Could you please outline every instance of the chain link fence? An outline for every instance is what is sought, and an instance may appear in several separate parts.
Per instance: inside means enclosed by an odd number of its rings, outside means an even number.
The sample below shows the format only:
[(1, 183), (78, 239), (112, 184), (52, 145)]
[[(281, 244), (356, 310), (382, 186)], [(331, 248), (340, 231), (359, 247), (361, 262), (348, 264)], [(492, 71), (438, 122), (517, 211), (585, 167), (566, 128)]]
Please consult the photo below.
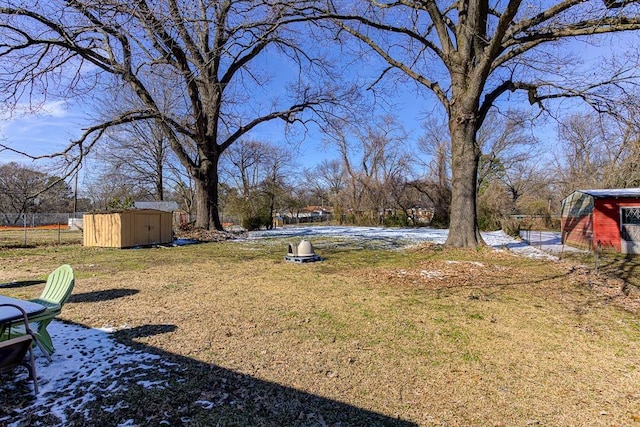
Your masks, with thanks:
[(70, 219), (81, 219), (83, 215), (82, 211), (74, 213), (24, 213), (20, 214), (8, 213), (0, 213), (0, 227), (17, 227), (21, 228), (32, 227), (39, 227), (57, 225), (69, 226)]
[(72, 243), (78, 243), (82, 241), (82, 229), (81, 222), (83, 213), (34, 213), (18, 214), (0, 213), (0, 248), (21, 247), (55, 244)]

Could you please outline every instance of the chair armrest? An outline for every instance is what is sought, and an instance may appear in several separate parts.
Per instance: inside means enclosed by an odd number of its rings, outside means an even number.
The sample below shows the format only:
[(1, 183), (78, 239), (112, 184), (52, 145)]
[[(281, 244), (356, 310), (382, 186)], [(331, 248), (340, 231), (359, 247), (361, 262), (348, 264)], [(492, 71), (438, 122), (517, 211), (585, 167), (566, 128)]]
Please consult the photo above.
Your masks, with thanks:
[(47, 300), (38, 298), (34, 299), (27, 300), (30, 302), (36, 303), (46, 307), (46, 311), (48, 311), (54, 309), (61, 309), (61, 304)]

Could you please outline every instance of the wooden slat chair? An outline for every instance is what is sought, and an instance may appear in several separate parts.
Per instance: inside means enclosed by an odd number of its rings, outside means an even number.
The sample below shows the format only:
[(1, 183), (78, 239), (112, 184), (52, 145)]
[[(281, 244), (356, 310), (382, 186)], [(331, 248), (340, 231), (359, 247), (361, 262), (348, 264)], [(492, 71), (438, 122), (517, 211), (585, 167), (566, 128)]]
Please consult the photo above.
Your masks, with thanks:
[[(61, 313), (62, 307), (68, 300), (74, 287), (75, 280), (73, 270), (69, 265), (66, 264), (59, 267), (49, 275), (44, 289), (41, 295), (37, 298), (28, 300), (43, 305), (47, 308), (45, 311), (29, 318), (30, 323), (37, 339), (38, 345), (48, 358), (55, 352), (55, 350), (52, 339), (47, 330), (47, 327), (55, 317)], [(26, 332), (23, 324), (13, 328), (8, 332), (9, 336), (24, 335)]]
[[(34, 392), (38, 394), (38, 387), (35, 363), (32, 345), (37, 339), (34, 333), (29, 326), (27, 322), (27, 316), (25, 312), (21, 307), (11, 304), (0, 304), (0, 306), (7, 306), (12, 307), (20, 311), (23, 315), (26, 333), (24, 335), (2, 341), (0, 341), (0, 373), (4, 373), (12, 371), (19, 366), (24, 366), (28, 369), (29, 377), (33, 382), (34, 386)], [(25, 356), (29, 353), (28, 360)]]

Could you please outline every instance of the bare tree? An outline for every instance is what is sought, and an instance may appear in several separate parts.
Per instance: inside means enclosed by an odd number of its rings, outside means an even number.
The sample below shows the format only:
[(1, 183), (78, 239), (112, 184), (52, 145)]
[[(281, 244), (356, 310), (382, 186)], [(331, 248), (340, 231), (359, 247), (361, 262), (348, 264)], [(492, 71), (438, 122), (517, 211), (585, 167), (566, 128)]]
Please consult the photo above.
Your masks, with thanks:
[(315, 200), (319, 200), (322, 206), (326, 202), (332, 207), (334, 217), (341, 222), (345, 207), (345, 202), (341, 200), (347, 185), (347, 175), (345, 170), (343, 161), (337, 159), (325, 160), (316, 165), (312, 170), (305, 171), (306, 180)]
[(171, 199), (177, 202), (182, 209), (191, 217), (194, 212), (194, 198), (195, 200), (194, 188), (191, 177), (189, 175), (181, 174), (177, 171), (174, 170), (175, 181), (171, 187), (170, 193), (171, 195)]
[(273, 213), (284, 204), (289, 188), (288, 182), (293, 181), (286, 178), (290, 177), (293, 169), (294, 157), (291, 151), (279, 149), (274, 147), (266, 153), (264, 166), (265, 174), (260, 186), (261, 193), (265, 200), (269, 219), (267, 226), (268, 230), (273, 227)]
[(339, 131), (334, 137), (338, 144), (344, 169), (348, 178), (349, 207), (360, 220), (376, 223), (382, 223), (386, 210), (392, 203), (390, 195), (390, 186), (394, 182), (411, 175), (411, 160), (404, 148), (407, 136), (405, 131), (396, 118), (389, 116), (383, 116), (358, 128), (352, 127), (352, 135)]
[(237, 189), (237, 193), (243, 206), (241, 209), (242, 213), (250, 216), (255, 214), (256, 207), (249, 205), (255, 198), (259, 184), (264, 177), (262, 167), (269, 148), (265, 143), (254, 140), (240, 140), (232, 147), (228, 149), (222, 163), (223, 174), (228, 185)]
[[(514, 111), (504, 114), (490, 113), (478, 133), (478, 145), (481, 151), (477, 178), (479, 210), (479, 225), (494, 228), (503, 215), (516, 212), (518, 199), (527, 191), (533, 191), (538, 185), (532, 180), (541, 178), (537, 175), (536, 161), (540, 155), (536, 139), (526, 132), (529, 121), (523, 113)], [(432, 118), (423, 124), (425, 132), (418, 142), (418, 152), (430, 159), (425, 165), (424, 177), (412, 183), (415, 188), (428, 196), (434, 207), (434, 223), (443, 226), (447, 226), (451, 193), (451, 150), (446, 125)]]
[(390, 201), (395, 208), (392, 216), (387, 219), (390, 225), (397, 225), (406, 226), (411, 225), (418, 226), (421, 222), (418, 217), (418, 211), (427, 207), (426, 198), (424, 192), (420, 191), (423, 187), (416, 185), (416, 181), (406, 174), (394, 174), (386, 181), (386, 186)]
[(139, 187), (126, 176), (116, 172), (108, 168), (95, 172), (91, 177), (85, 177), (85, 192), (86, 196), (91, 202), (94, 209), (107, 211), (124, 209), (133, 207), (135, 200), (143, 199), (144, 194)]
[[(0, 90), (6, 103), (17, 103), (41, 93), (62, 97), (94, 94), (107, 83), (137, 100), (136, 105), (111, 118), (94, 123), (61, 154), (80, 162), (108, 128), (134, 122), (152, 120), (166, 136), (175, 155), (192, 178), (195, 188), (198, 227), (222, 229), (218, 208), (219, 161), (222, 154), (235, 142), (265, 122), (280, 120), (287, 124), (306, 123), (314, 117), (330, 112), (339, 100), (349, 95), (351, 91), (341, 92), (322, 58), (312, 56), (300, 50), (302, 25), (315, 13), (314, 2), (229, 0), (217, 2), (176, 0), (123, 2), (119, 0), (61, 0), (26, 2), (15, 0), (0, 5)], [(267, 56), (273, 56), (275, 61), (300, 68), (295, 72), (275, 79), (267, 64)]]
[(283, 211), (288, 213), (298, 221), (301, 211), (307, 206), (313, 205), (317, 200), (317, 188), (309, 180), (302, 183), (298, 182), (290, 182), (293, 180), (289, 180), (285, 185), (282, 196), (281, 205)]
[(478, 181), (478, 216), (479, 226), (482, 230), (499, 228), (503, 219), (507, 215), (516, 213), (518, 200), (525, 191), (534, 189), (533, 183), (525, 179), (538, 175), (533, 175), (540, 155), (536, 139), (526, 132), (528, 123), (525, 113), (518, 111), (508, 111), (506, 115), (490, 112), (478, 133), (478, 143), (482, 153), (479, 160)]
[(236, 195), (235, 210), (240, 213), (247, 228), (255, 228), (264, 226), (270, 229), (273, 223), (273, 213), (283, 202), (289, 189), (286, 178), (287, 172), (291, 171), (294, 157), (289, 150), (282, 150), (276, 145), (254, 140), (241, 140), (227, 151), (223, 163), (224, 176), (228, 185)]
[(424, 123), (425, 134), (418, 140), (418, 152), (427, 156), (429, 160), (424, 166), (425, 170), (423, 178), (413, 181), (411, 185), (418, 191), (425, 195), (432, 204), (433, 212), (432, 224), (441, 227), (448, 227), (450, 218), (451, 190), (451, 146), (446, 129), (446, 125), (432, 119)]
[(335, 197), (342, 192), (345, 187), (345, 173), (342, 162), (338, 159), (333, 159), (331, 160), (324, 160), (315, 168), (316, 174), (318, 178), (326, 188), (330, 199)]
[(333, 2), (329, 0), (329, 10), (343, 32), (347, 32), (379, 55), (387, 64), (374, 85), (388, 75), (405, 76), (434, 95), (446, 114), (452, 149), (452, 194), (450, 232), (446, 245), (457, 247), (474, 247), (482, 243), (477, 224), (476, 199), (478, 170), (481, 153), (477, 134), (488, 114), (502, 96), (508, 93), (523, 93), (529, 103), (543, 106), (545, 101), (573, 97), (585, 100), (600, 111), (611, 108), (616, 88), (635, 78), (636, 64), (632, 61), (623, 66), (612, 63), (607, 76), (601, 67), (596, 74), (591, 70), (587, 73), (578, 66), (580, 58), (570, 58), (570, 49), (561, 49), (563, 41), (590, 40), (600, 34), (636, 30), (640, 28), (639, 10), (636, 1), (567, 0), (536, 2), (523, 2), (519, 0), (497, 1), (490, 4), (489, 0), (414, 1), (410, 0), (366, 2)]
[(0, 212), (13, 214), (53, 212), (69, 212), (72, 202), (72, 192), (70, 186), (63, 180), (33, 167), (29, 167), (13, 162), (0, 165)]
[(607, 145), (613, 144), (617, 149), (611, 150), (611, 161), (607, 173), (609, 186), (618, 188), (631, 187), (640, 187), (640, 105), (637, 94), (632, 94), (623, 102), (621, 102), (621, 109), (620, 114), (607, 117), (609, 123), (606, 127), (605, 136)]
[(636, 187), (640, 187), (640, 135), (636, 132), (632, 136), (625, 132), (624, 136), (629, 138), (625, 145), (625, 149), (621, 156), (620, 163), (614, 170), (615, 173), (611, 174), (610, 186), (615, 188)]
[(102, 149), (100, 157), (102, 161), (110, 165), (113, 170), (129, 178), (131, 182), (146, 190), (151, 198), (156, 201), (165, 201), (165, 181), (170, 169), (168, 165), (170, 160), (169, 155), (171, 151), (169, 141), (161, 130), (152, 122), (139, 121), (123, 126), (115, 132), (110, 132), (106, 142), (106, 147)]
[(559, 149), (555, 153), (554, 164), (557, 177), (556, 184), (562, 194), (567, 195), (576, 189), (633, 187), (640, 184), (640, 134), (633, 111), (632, 115), (623, 120), (616, 117), (598, 115), (591, 113), (576, 113), (561, 119), (558, 128)]
[(528, 121), (524, 119), (526, 114), (519, 111), (508, 111), (507, 114), (498, 114), (494, 112), (490, 112), (478, 132), (478, 144), (481, 152), (478, 175), (478, 187), (482, 188), (483, 183), (492, 177), (500, 179), (504, 178), (508, 170), (513, 170), (540, 154), (537, 145), (537, 140), (530, 134), (526, 133)]
[(510, 201), (509, 208), (512, 213), (536, 214), (522, 206), (522, 199), (535, 200), (539, 203), (544, 202), (549, 205), (549, 200), (553, 199), (554, 205), (558, 205), (561, 198), (557, 193), (552, 191), (549, 187), (552, 181), (552, 177), (549, 172), (553, 169), (547, 169), (544, 163), (536, 163), (534, 159), (519, 163), (506, 170), (501, 179), (501, 181), (505, 188), (509, 196)]

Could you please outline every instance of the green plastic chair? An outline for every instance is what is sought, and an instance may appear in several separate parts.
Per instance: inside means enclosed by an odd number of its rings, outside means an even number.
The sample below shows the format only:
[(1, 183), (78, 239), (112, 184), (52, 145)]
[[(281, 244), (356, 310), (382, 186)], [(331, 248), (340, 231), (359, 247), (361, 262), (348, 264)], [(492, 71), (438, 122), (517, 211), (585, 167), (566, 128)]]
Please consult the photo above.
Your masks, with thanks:
[(41, 295), (37, 298), (29, 300), (47, 307), (44, 313), (37, 316), (48, 315), (54, 312), (60, 314), (62, 306), (66, 303), (70, 296), (74, 286), (75, 280), (73, 270), (69, 264), (64, 264), (56, 269), (49, 275), (44, 289)]
[[(61, 314), (62, 306), (66, 303), (70, 296), (74, 286), (75, 280), (73, 270), (69, 265), (66, 264), (59, 267), (49, 275), (44, 289), (41, 295), (37, 298), (28, 300), (42, 305), (46, 307), (45, 311), (29, 318), (29, 323), (37, 339), (38, 345), (48, 358), (55, 352), (52, 339), (46, 328), (57, 315)], [(16, 336), (25, 335), (26, 331), (23, 324), (16, 327), (12, 327), (9, 332), (10, 336)]]

